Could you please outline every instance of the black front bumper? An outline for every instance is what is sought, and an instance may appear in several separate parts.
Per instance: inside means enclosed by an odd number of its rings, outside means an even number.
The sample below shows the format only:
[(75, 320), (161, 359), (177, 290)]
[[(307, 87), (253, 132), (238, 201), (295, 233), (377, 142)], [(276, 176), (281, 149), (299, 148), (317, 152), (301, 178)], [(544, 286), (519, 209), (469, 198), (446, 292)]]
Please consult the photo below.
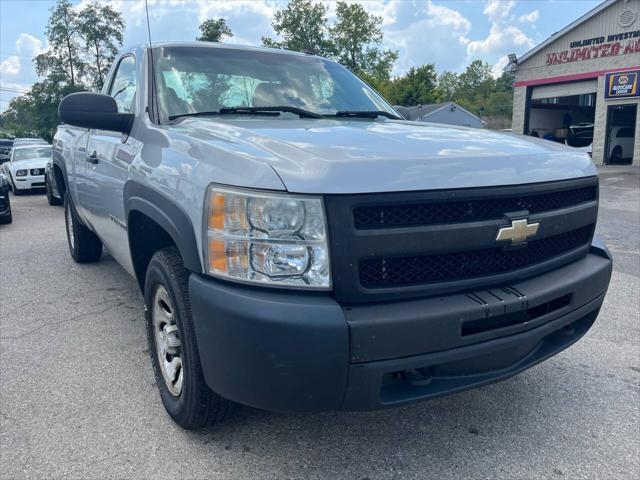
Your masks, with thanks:
[(609, 283), (612, 267), (611, 258), (603, 244), (596, 241), (586, 257), (545, 274), (500, 287), (428, 298), (373, 304), (342, 306), (329, 295), (296, 293), (237, 286), (192, 274), (189, 286), (200, 357), (206, 381), (214, 391), (236, 402), (260, 408), (285, 411), (368, 410), (403, 404), (452, 393), (508, 378), (563, 350), (583, 336), (595, 321)]

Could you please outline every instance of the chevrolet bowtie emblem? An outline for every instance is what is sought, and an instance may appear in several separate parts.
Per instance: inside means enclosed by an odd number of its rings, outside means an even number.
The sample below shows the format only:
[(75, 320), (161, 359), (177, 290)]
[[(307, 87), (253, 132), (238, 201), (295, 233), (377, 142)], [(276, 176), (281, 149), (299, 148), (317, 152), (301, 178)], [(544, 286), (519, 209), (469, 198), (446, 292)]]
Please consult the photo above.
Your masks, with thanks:
[(534, 236), (537, 232), (540, 224), (538, 222), (529, 224), (527, 219), (512, 220), (512, 221), (510, 226), (500, 228), (496, 238), (497, 241), (511, 241), (511, 245), (518, 245), (526, 242), (528, 238)]

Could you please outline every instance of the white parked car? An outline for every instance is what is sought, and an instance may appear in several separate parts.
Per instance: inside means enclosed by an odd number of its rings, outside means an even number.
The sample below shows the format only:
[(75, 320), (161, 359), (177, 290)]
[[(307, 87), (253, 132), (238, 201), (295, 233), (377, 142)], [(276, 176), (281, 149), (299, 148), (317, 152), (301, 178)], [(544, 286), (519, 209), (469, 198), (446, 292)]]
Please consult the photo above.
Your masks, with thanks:
[(616, 126), (611, 128), (609, 139), (609, 163), (620, 163), (623, 158), (633, 158), (634, 138), (634, 127)]
[[(590, 145), (579, 147), (572, 147), (575, 148), (577, 150), (582, 151), (586, 153), (591, 157), (592, 157), (593, 143), (588, 144)], [(565, 140), (565, 145), (566, 145), (570, 146), (569, 145)]]
[[(615, 126), (617, 127), (612, 127), (609, 138), (608, 163), (612, 164), (621, 163), (622, 159), (627, 158), (631, 158), (633, 155), (634, 141), (634, 129), (631, 127), (627, 127)], [(593, 143), (590, 143), (589, 145), (581, 147), (574, 147), (576, 150), (583, 151), (592, 157)], [(566, 141), (565, 145), (569, 145)]]
[(37, 144), (14, 147), (11, 152), (10, 161), (4, 164), (5, 171), (11, 183), (12, 188), (15, 195), (28, 191), (34, 188), (45, 188), (45, 182), (44, 176), (46, 165), (52, 155), (52, 150), (50, 145), (43, 145)]

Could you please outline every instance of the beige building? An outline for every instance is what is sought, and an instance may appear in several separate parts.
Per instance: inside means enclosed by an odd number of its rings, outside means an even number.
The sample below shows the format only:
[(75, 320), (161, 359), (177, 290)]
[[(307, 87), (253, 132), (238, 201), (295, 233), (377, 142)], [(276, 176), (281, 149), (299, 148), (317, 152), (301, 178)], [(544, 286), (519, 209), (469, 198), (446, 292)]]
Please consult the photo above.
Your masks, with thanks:
[(512, 58), (511, 67), (516, 69), (513, 116), (513, 132), (546, 138), (590, 151), (596, 164), (621, 163), (640, 163), (640, 0), (607, 0), (594, 9), (519, 58)]

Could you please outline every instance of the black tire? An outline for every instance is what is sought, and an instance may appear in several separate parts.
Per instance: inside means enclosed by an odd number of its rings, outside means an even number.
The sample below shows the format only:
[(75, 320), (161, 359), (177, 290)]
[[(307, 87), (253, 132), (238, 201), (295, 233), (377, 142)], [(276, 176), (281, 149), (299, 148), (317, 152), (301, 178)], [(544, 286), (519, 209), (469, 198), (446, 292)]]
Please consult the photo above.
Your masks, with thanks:
[(8, 215), (0, 216), (0, 224), (8, 224), (12, 223), (12, 213), (11, 209), (10, 200), (8, 196), (7, 197)]
[[(188, 290), (189, 272), (185, 269), (181, 256), (175, 248), (171, 247), (160, 250), (154, 254), (147, 268), (144, 293), (147, 339), (156, 382), (162, 402), (167, 412), (178, 425), (189, 430), (210, 426), (221, 421), (230, 415), (235, 408), (235, 404), (210, 390), (204, 379), (195, 334)], [(153, 314), (156, 298), (156, 291), (161, 286), (165, 289), (173, 308), (171, 313), (178, 328), (182, 374), (182, 387), (178, 395), (174, 395), (167, 386), (159, 363)]]
[(609, 164), (617, 164), (621, 163), (622, 157), (622, 149), (618, 146), (616, 146), (613, 150), (610, 156), (609, 160)]
[(53, 195), (49, 181), (47, 176), (45, 179), (46, 196), (47, 198), (48, 204), (53, 206), (58, 205), (62, 203), (60, 199), (54, 196)]
[(12, 184), (12, 189), (13, 193), (15, 196), (19, 196), (23, 194), (23, 191), (16, 188), (15, 184)]
[(100, 259), (102, 252), (102, 243), (98, 237), (94, 233), (81, 223), (74, 206), (71, 200), (70, 195), (66, 195), (64, 204), (65, 214), (65, 223), (67, 234), (68, 245), (71, 256), (76, 262), (81, 263), (95, 262)]

